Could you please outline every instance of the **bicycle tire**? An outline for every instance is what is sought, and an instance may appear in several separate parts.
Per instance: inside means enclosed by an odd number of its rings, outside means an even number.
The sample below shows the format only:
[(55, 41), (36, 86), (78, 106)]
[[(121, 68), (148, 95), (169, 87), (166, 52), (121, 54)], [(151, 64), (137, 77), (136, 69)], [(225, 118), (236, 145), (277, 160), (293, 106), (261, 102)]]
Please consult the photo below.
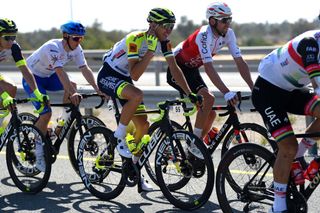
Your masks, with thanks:
[[(275, 159), (275, 155), (265, 148), (259, 145), (252, 143), (242, 143), (244, 144), (239, 144), (229, 149), (225, 154), (218, 167), (216, 178), (216, 192), (220, 207), (224, 213), (239, 212), (246, 212), (251, 211), (256, 208), (258, 208), (260, 212), (267, 212), (272, 205), (274, 199), (262, 202), (255, 202), (264, 196), (273, 196), (273, 180), (272, 169)], [(233, 187), (227, 177), (234, 174), (236, 177), (236, 183)], [(255, 176), (257, 171), (253, 169), (257, 163), (257, 168), (261, 168), (261, 165), (265, 166), (266, 170), (263, 170)], [(251, 190), (255, 192), (255, 195), (250, 194)], [(262, 175), (264, 171), (267, 174)], [(251, 180), (254, 177), (258, 179)]]
[[(241, 123), (240, 126), (240, 133), (241, 141), (244, 142), (248, 142), (255, 143), (261, 145), (265, 147), (270, 151), (273, 152), (277, 149), (277, 145), (275, 141), (269, 139), (268, 132), (264, 127), (258, 124), (254, 123)], [(222, 145), (221, 152), (221, 158), (222, 158), (225, 152), (234, 145), (238, 144), (238, 141), (234, 133), (234, 129), (232, 128), (228, 133), (225, 138)]]
[[(69, 159), (72, 166), (74, 170), (77, 174), (79, 174), (77, 158), (76, 155), (80, 139), (79, 133), (79, 129), (77, 127), (77, 123), (75, 120), (72, 125), (72, 127), (69, 131), (68, 143), (67, 143)], [(104, 122), (98, 118), (92, 115), (85, 115), (83, 116), (82, 117), (82, 122), (83, 132), (95, 126), (105, 126)]]
[[(158, 185), (158, 183), (156, 179), (156, 175), (154, 167), (150, 162), (155, 162), (155, 158), (153, 157), (156, 155), (150, 155), (150, 156), (146, 161), (144, 166), (147, 173), (150, 178), (153, 182), (154, 184)], [(148, 133), (151, 137), (155, 131), (160, 128), (160, 124), (157, 122), (155, 122), (149, 127), (148, 132)], [(171, 125), (172, 125), (174, 129), (183, 129), (183, 128), (180, 124), (176, 122), (171, 120)]]
[[(100, 199), (105, 201), (113, 199), (120, 195), (126, 186), (125, 181), (123, 177), (122, 170), (122, 160), (121, 156), (117, 153), (114, 142), (113, 132), (109, 129), (105, 127), (92, 127), (86, 131), (80, 141), (77, 154), (78, 154), (78, 162), (79, 174), (83, 183), (89, 192), (96, 197)], [(106, 151), (108, 153), (102, 157), (99, 157), (102, 151)], [(97, 165), (97, 162), (101, 166), (100, 169)]]
[[(165, 136), (160, 143), (160, 147), (157, 151), (156, 156), (156, 174), (158, 183), (161, 190), (170, 203), (179, 208), (185, 210), (194, 210), (199, 208), (205, 204), (210, 198), (214, 184), (214, 166), (210, 155), (205, 146), (200, 139), (190, 132), (183, 130), (177, 130), (172, 133), (173, 141), (176, 155), (180, 154), (177, 159), (179, 163), (174, 163), (167, 159), (167, 153), (170, 152), (170, 142)], [(178, 190), (172, 190), (168, 187), (172, 178), (183, 179), (187, 177), (189, 181), (183, 187)], [(199, 159), (195, 157), (190, 153), (189, 153), (187, 148), (192, 143), (194, 143), (200, 151), (204, 159)], [(164, 166), (162, 162), (163, 158), (166, 163), (173, 163)], [(167, 177), (171, 173), (174, 177)], [(174, 179), (174, 183), (179, 182)]]
[[(50, 148), (49, 144), (45, 140), (45, 138), (39, 129), (32, 125), (33, 124), (22, 123), (19, 128), (19, 132), (21, 144), (20, 148), (22, 152), (18, 154), (19, 146), (17, 141), (17, 137), (10, 137), (15, 139), (9, 141), (7, 145), (6, 158), (7, 166), (10, 176), (17, 187), (22, 191), (27, 193), (34, 194), (40, 192), (47, 184), (49, 180), (51, 172), (51, 159)], [(46, 164), (46, 168), (44, 172), (40, 172), (35, 166), (35, 138), (40, 139), (41, 140), (44, 151), (45, 160)], [(25, 172), (21, 172), (22, 169)]]

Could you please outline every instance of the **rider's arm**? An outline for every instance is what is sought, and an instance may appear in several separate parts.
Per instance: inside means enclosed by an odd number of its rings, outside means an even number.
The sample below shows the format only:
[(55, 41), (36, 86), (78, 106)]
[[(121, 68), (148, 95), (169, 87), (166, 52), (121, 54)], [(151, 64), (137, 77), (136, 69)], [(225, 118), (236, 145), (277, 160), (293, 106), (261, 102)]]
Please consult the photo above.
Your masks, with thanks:
[(19, 68), (22, 74), (24, 79), (25, 79), (29, 86), (32, 90), (33, 92), (37, 87), (37, 86), (35, 82), (34, 76), (33, 75), (26, 65), (21, 65), (23, 66), (19, 66)]
[(236, 57), (238, 58), (234, 58), (236, 64), (238, 69), (241, 76), (245, 81), (252, 91), (253, 87), (253, 83), (250, 73), (249, 68), (247, 64), (242, 57)]
[(318, 60), (319, 50), (320, 52), (319, 47), (317, 42), (314, 38), (310, 37), (309, 37), (302, 39), (299, 43), (297, 47), (297, 51), (301, 56), (302, 62), (305, 69), (307, 71), (311, 81), (312, 85), (314, 88), (317, 95), (320, 95), (320, 65)]
[(183, 90), (187, 95), (191, 93), (191, 91), (182, 72), (180, 68), (178, 66), (174, 57), (175, 56), (170, 56), (165, 58), (168, 64), (171, 74), (175, 80), (178, 84)]
[(146, 69), (151, 60), (154, 55), (154, 52), (148, 50), (141, 60), (135, 58), (131, 59), (128, 59), (129, 69), (131, 78), (136, 81), (139, 79)]
[(69, 94), (69, 96), (71, 96), (77, 92), (76, 90), (77, 89), (73, 87), (69, 78), (65, 71), (64, 71), (62, 67), (56, 67), (55, 70), (56, 73), (63, 86), (63, 87), (67, 94)]
[(80, 69), (82, 73), (82, 74), (90, 85), (93, 87), (96, 92), (99, 92), (100, 91), (96, 83), (93, 73), (91, 69), (88, 65), (87, 65), (80, 67)]
[(204, 67), (205, 71), (209, 78), (212, 82), (219, 90), (220, 91), (224, 94), (231, 92), (229, 90), (221, 79), (217, 72), (214, 68), (212, 62), (207, 62), (209, 63), (204, 63)]

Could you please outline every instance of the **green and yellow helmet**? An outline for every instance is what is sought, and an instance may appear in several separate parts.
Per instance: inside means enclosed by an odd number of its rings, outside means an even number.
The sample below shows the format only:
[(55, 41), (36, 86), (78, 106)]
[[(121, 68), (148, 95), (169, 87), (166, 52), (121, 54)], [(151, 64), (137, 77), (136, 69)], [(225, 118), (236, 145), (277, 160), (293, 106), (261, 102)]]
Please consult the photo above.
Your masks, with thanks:
[(149, 13), (147, 20), (149, 22), (154, 22), (159, 24), (168, 23), (175, 23), (176, 19), (174, 14), (171, 10), (164, 8), (153, 8)]
[(4, 18), (5, 19), (0, 19), (0, 33), (16, 33), (18, 30), (16, 25), (14, 21)]

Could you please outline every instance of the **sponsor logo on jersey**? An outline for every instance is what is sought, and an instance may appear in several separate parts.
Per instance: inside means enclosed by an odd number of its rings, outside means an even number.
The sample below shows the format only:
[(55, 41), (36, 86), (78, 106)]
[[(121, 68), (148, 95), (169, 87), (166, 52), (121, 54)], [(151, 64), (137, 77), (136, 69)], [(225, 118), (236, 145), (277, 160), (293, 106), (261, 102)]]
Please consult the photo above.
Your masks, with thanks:
[(317, 52), (317, 48), (315, 47), (307, 46), (306, 49), (307, 52)]
[(137, 45), (133, 43), (129, 43), (129, 52), (137, 52)]
[(287, 59), (279, 64), (283, 67), (288, 65), (289, 64), (289, 60)]
[(208, 53), (207, 40), (208, 36), (209, 35), (205, 32), (201, 34), (201, 40), (200, 38), (201, 48), (201, 52), (204, 54)]
[(121, 50), (114, 55), (111, 60), (112, 61), (117, 58), (119, 58), (126, 53), (122, 48)]

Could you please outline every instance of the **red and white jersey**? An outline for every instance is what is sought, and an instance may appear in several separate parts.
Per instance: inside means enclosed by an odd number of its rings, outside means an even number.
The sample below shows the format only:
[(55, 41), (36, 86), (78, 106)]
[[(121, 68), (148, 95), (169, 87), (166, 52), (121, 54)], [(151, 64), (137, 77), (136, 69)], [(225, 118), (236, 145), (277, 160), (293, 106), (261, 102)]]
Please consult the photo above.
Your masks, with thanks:
[(205, 63), (213, 62), (213, 56), (219, 52), (224, 46), (228, 47), (230, 53), (234, 58), (241, 57), (241, 52), (236, 42), (236, 38), (233, 30), (229, 28), (225, 36), (226, 37), (219, 36), (215, 36), (212, 31), (211, 27), (209, 25), (205, 25), (198, 29), (185, 40), (179, 44), (174, 50), (174, 54), (176, 57), (177, 62), (191, 68), (197, 68), (201, 66)]
[(260, 62), (259, 67), (260, 76), (269, 82), (285, 90), (290, 91), (303, 87), (309, 84), (311, 78), (320, 76), (319, 54), (320, 40), (320, 30), (312, 30), (299, 35), (280, 48), (276, 49), (269, 54)]
[(32, 73), (40, 77), (48, 77), (55, 73), (55, 68), (63, 67), (67, 63), (70, 61), (74, 61), (79, 68), (87, 65), (82, 48), (79, 44), (76, 49), (66, 52), (63, 46), (62, 39), (52, 39), (45, 43), (31, 55), (27, 59), (27, 63)]

